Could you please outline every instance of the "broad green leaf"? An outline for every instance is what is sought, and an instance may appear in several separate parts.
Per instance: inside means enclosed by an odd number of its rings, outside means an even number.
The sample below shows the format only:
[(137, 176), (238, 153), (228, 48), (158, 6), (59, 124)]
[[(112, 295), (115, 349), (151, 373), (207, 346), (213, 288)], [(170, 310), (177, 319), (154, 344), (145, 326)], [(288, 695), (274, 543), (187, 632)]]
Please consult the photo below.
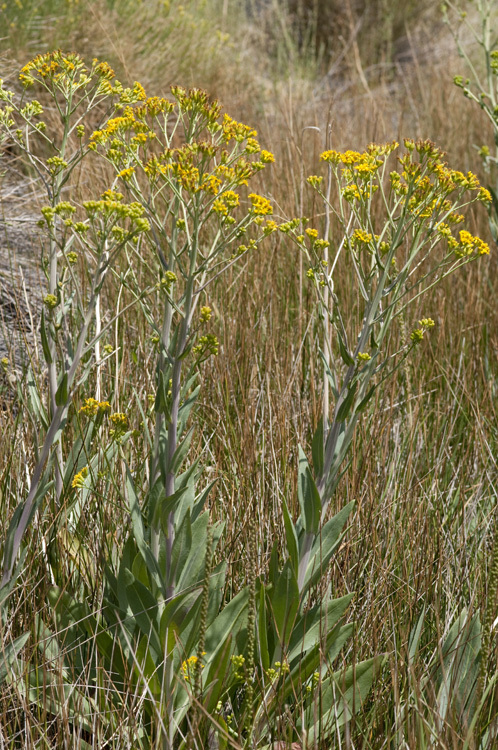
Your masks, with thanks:
[(207, 531), (209, 519), (209, 512), (202, 513), (191, 527), (192, 541), (188, 556), (179, 574), (176, 584), (179, 590), (185, 589), (197, 584), (202, 578), (202, 573), (204, 568), (207, 542)]
[(222, 694), (226, 686), (227, 678), (231, 668), (230, 659), (232, 651), (232, 638), (230, 634), (219, 651), (215, 660), (212, 660), (209, 669), (204, 670), (207, 674), (203, 674), (204, 692), (204, 707), (208, 715), (215, 711), (218, 701), (222, 698)]
[(408, 646), (408, 660), (409, 664), (412, 664), (418, 650), (418, 646), (420, 639), (426, 611), (426, 607), (424, 606), (415, 627), (411, 632), (409, 637)]
[(171, 367), (166, 367), (163, 369), (158, 369), (157, 373), (158, 383), (154, 407), (155, 413), (161, 413), (165, 416), (165, 420), (168, 424), (171, 420), (171, 398), (169, 394), (170, 389)]
[(259, 595), (258, 626), (258, 632), (259, 654), (263, 670), (268, 670), (271, 666), (268, 642), (268, 628), (266, 602), (265, 587), (261, 584)]
[(188, 511), (180, 526), (176, 531), (174, 541), (172, 546), (170, 578), (170, 583), (174, 584), (180, 580), (181, 573), (184, 569), (190, 552), (192, 548), (192, 532), (190, 515)]
[(359, 711), (371, 688), (375, 672), (379, 662), (378, 658), (375, 658), (359, 663), (343, 672), (339, 671), (322, 682), (320, 700), (320, 712), (318, 716), (313, 705), (305, 712), (304, 719), (305, 727), (300, 720), (297, 725), (299, 730), (305, 729), (307, 733), (307, 741), (312, 743), (319, 739), (323, 741), (350, 720), (354, 714)]
[[(197, 399), (200, 389), (200, 384), (188, 396), (183, 402), (179, 409), (178, 416), (178, 434), (183, 434), (188, 419), (192, 409)], [(187, 387), (185, 390), (189, 390)]]
[(133, 583), (127, 586), (126, 590), (128, 602), (133, 613), (135, 621), (138, 626), (144, 635), (148, 637), (151, 646), (155, 651), (157, 656), (161, 656), (162, 651), (157, 630), (157, 624), (158, 604), (155, 598), (147, 588), (139, 581), (135, 579)]
[(343, 530), (348, 518), (354, 507), (355, 502), (351, 501), (323, 526), (312, 547), (302, 589), (303, 592), (308, 590), (317, 584), (326, 571), (332, 556), (341, 542)]
[(437, 697), (438, 708), (440, 716), (444, 719), (450, 709), (457, 712), (461, 720), (470, 722), (475, 702), (481, 646), (481, 627), (478, 615), (470, 618), (465, 608), (456, 619), (449, 631), (447, 636), (442, 646), (442, 665), (439, 669), (435, 680), (439, 686)]
[(0, 685), (3, 683), (11, 671), (19, 653), (25, 645), (30, 637), (30, 633), (28, 632), (18, 637), (11, 642), (2, 644), (2, 659), (0, 663)]
[[(278, 547), (278, 540), (275, 540), (272, 549), (270, 557), (268, 574), (269, 584), (274, 586), (277, 580), (280, 574), (279, 564)], [(268, 591), (268, 585), (267, 588)]]
[(33, 371), (30, 366), (28, 372), (27, 383), (27, 387), (29, 403), (29, 410), (36, 418), (39, 421), (45, 432), (49, 430), (49, 421), (47, 413), (42, 403), (40, 396), (40, 392), (37, 386)]
[(352, 599), (355, 594), (350, 594), (316, 606), (304, 613), (297, 621), (290, 640), (288, 658), (289, 662), (298, 657), (321, 642), (324, 637), (324, 633), (329, 633), (344, 614)]
[(354, 359), (348, 351), (340, 333), (337, 332), (340, 354), (343, 361), (348, 367), (354, 364)]
[(68, 376), (67, 372), (64, 372), (58, 386), (55, 396), (55, 401), (57, 406), (63, 406), (67, 403), (68, 399)]
[(187, 455), (190, 448), (191, 441), (194, 433), (194, 428), (192, 427), (188, 432), (183, 440), (178, 444), (170, 462), (167, 465), (167, 473), (177, 474)]
[(322, 474), (324, 466), (324, 439), (323, 418), (321, 417), (319, 421), (312, 440), (312, 455), (314, 475), (318, 477)]
[(146, 685), (156, 700), (160, 699), (162, 690), (162, 686), (158, 668), (159, 664), (156, 664), (149, 647), (149, 640), (147, 636), (143, 635), (136, 647), (133, 656), (136, 684), (141, 685)]
[[(3, 559), (3, 563), (4, 572), (12, 566), (20, 548), (22, 553), (22, 540), (16, 539), (18, 529), (25, 506), (25, 502), (21, 502), (16, 508), (12, 516), (5, 538)], [(54, 453), (48, 463), (44, 474), (40, 482), (31, 506), (26, 524), (27, 529), (45, 496), (50, 489), (54, 486), (54, 480), (48, 481), (48, 477), (51, 472)], [(0, 600), (12, 589), (8, 582), (1, 590), (2, 594)]]
[(230, 633), (234, 639), (239, 632), (247, 627), (247, 618), (248, 588), (245, 587), (225, 606), (218, 616), (207, 629), (205, 639), (205, 647), (209, 661), (217, 658), (218, 653)]
[(226, 577), (227, 565), (228, 565), (226, 561), (221, 561), (211, 572), (209, 584), (208, 624), (210, 624), (216, 617), (220, 610), (223, 598)]
[(165, 536), (168, 536), (168, 526), (170, 515), (173, 513), (178, 523), (184, 520), (183, 513), (181, 518), (178, 518), (177, 510), (179, 505), (190, 488), (187, 486), (179, 489), (172, 495), (167, 497), (165, 496), (161, 498), (158, 504), (158, 512), (161, 527)]
[(202, 511), (209, 495), (213, 487), (217, 482), (219, 480), (215, 479), (207, 485), (207, 486), (195, 499), (195, 503), (192, 509), (192, 522), (195, 521), (198, 516)]
[(357, 382), (353, 385), (349, 386), (347, 394), (344, 400), (341, 404), (339, 408), (335, 417), (337, 422), (344, 422), (347, 418), (350, 412), (353, 405), (356, 394), (358, 384)]
[(201, 595), (201, 589), (199, 588), (179, 594), (172, 599), (166, 604), (160, 620), (159, 633), (163, 653), (170, 654), (176, 645), (177, 641), (183, 644), (182, 631), (182, 626), (186, 617)]
[(325, 374), (330, 386), (333, 395), (336, 400), (338, 398), (339, 394), (337, 387), (337, 383), (335, 375), (333, 374), (327, 361), (322, 350), (320, 348), (319, 354), (324, 366)]
[(145, 530), (140, 506), (133, 479), (128, 464), (126, 464), (126, 488), (132, 525), (133, 535), (139, 550), (143, 557), (152, 578), (159, 589), (162, 589), (164, 595), (166, 595), (166, 587), (157, 563), (150, 549), (145, 540)]
[(268, 595), (270, 610), (272, 614), (279, 640), (279, 644), (285, 653), (287, 650), (287, 644), (293, 629), (300, 602), (299, 589), (296, 575), (289, 559), (287, 560), (282, 570), (276, 585), (269, 591)]
[(301, 512), (301, 516), (303, 520), (305, 532), (316, 534), (319, 527), (322, 507), (320, 497), (311, 473), (306, 456), (300, 445), (299, 447), (298, 487), (298, 495)]
[(287, 551), (294, 570), (297, 573), (299, 565), (299, 561), (298, 540), (294, 525), (289, 513), (285, 499), (282, 501), (282, 508), (284, 519), (284, 524), (286, 535), (286, 541)]
[(355, 409), (355, 413), (362, 413), (366, 408), (376, 390), (376, 384), (370, 388), (367, 394), (360, 402)]
[(47, 334), (45, 318), (44, 310), (42, 309), (41, 315), (40, 330), (40, 334), (42, 346), (45, 362), (48, 364), (52, 364), (53, 360), (50, 352), (50, 348)]

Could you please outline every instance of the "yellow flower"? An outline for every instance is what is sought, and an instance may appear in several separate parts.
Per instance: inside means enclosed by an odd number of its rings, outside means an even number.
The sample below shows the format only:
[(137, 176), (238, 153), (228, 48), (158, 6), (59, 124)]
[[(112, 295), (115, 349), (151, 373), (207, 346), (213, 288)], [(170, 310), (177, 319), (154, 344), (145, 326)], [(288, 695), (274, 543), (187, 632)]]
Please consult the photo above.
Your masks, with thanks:
[(275, 159), (274, 155), (270, 152), (266, 150), (262, 150), (260, 154), (260, 161), (264, 164), (270, 163), (274, 163)]
[(360, 229), (356, 229), (353, 233), (351, 240), (351, 244), (354, 246), (359, 247), (363, 245), (367, 245), (373, 240), (372, 234), (368, 233), (364, 230)]
[(114, 424), (116, 429), (119, 431), (125, 431), (128, 426), (128, 417), (123, 413), (114, 413), (109, 417), (110, 421)]
[(79, 413), (88, 416), (94, 416), (100, 413), (105, 413), (111, 409), (111, 405), (106, 401), (102, 401), (100, 402), (93, 398), (86, 398), (83, 406), (79, 409)]
[(211, 319), (212, 315), (212, 311), (210, 307), (206, 306), (202, 306), (200, 312), (200, 319), (201, 323), (203, 323), (207, 322)]
[[(194, 655), (182, 662), (181, 667), (181, 671), (185, 680), (189, 683), (194, 673), (195, 669), (198, 662), (199, 661), (198, 656)], [(204, 664), (201, 663), (201, 669), (204, 669)], [(206, 655), (204, 651), (202, 655)]]
[(74, 477), (72, 483), (72, 489), (83, 488), (85, 485), (85, 480), (89, 474), (89, 470), (87, 466), (84, 466)]
[(129, 181), (134, 172), (135, 171), (133, 167), (130, 167), (125, 169), (118, 173), (118, 177), (121, 177), (124, 181)]
[(259, 215), (267, 215), (273, 213), (273, 207), (268, 199), (253, 193), (248, 196), (252, 203), (252, 210), (254, 214)]

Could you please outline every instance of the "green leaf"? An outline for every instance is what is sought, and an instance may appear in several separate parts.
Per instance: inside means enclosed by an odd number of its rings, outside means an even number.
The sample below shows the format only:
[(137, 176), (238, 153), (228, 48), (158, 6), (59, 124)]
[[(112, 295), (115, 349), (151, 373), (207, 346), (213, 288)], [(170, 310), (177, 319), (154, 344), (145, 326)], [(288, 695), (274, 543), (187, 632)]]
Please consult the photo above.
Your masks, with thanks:
[(348, 351), (342, 338), (341, 333), (337, 332), (340, 354), (344, 362), (348, 367), (354, 364), (354, 359)]
[(314, 475), (318, 477), (322, 475), (324, 464), (324, 440), (323, 417), (321, 417), (319, 421), (312, 440), (312, 456)]
[(40, 398), (39, 392), (32, 369), (30, 368), (28, 372), (27, 383), (27, 388), (29, 400), (29, 407), (30, 413), (32, 413), (41, 424), (46, 433), (49, 428), (49, 422), (46, 410), (45, 409)]
[(271, 665), (268, 643), (268, 629), (266, 603), (265, 587), (261, 584), (259, 595), (258, 627), (259, 645), (259, 653), (262, 667), (265, 671), (269, 669)]
[(360, 402), (356, 407), (355, 413), (362, 413), (366, 408), (374, 393), (376, 389), (376, 384), (370, 388), (367, 394)]
[(134, 616), (136, 623), (144, 635), (148, 637), (151, 646), (155, 651), (158, 657), (162, 657), (162, 651), (156, 627), (157, 622), (158, 604), (156, 599), (147, 588), (139, 581), (135, 579), (132, 584), (128, 585), (126, 589), (127, 599)]
[(471, 618), (464, 608), (451, 627), (442, 646), (442, 665), (438, 671), (436, 678), (438, 689), (437, 700), (439, 715), (444, 719), (449, 711), (456, 712), (462, 722), (468, 724), (474, 712), (478, 677), (481, 646), (481, 627), (478, 613)]
[(159, 628), (159, 635), (163, 654), (168, 655), (172, 653), (178, 641), (183, 644), (182, 631), (182, 626), (186, 618), (190, 611), (199, 599), (201, 592), (200, 586), (199, 588), (179, 594), (172, 599), (167, 603), (161, 616)]
[(320, 700), (320, 712), (318, 716), (312, 703), (304, 715), (304, 728), (299, 720), (298, 728), (301, 732), (303, 728), (307, 731), (307, 741), (312, 744), (319, 739), (323, 742), (328, 737), (332, 735), (357, 713), (366, 699), (371, 688), (375, 672), (379, 662), (379, 658), (373, 658), (350, 667), (345, 671), (337, 672), (322, 682)]
[(268, 575), (270, 585), (274, 585), (277, 581), (280, 574), (279, 564), (278, 545), (278, 540), (275, 540), (272, 549), (270, 556)]
[(351, 501), (334, 516), (322, 527), (313, 544), (302, 588), (302, 592), (308, 590), (318, 583), (321, 577), (325, 574), (331, 558), (341, 541), (343, 530), (348, 518), (354, 507), (356, 501)]
[[(149, 648), (149, 638), (144, 634), (133, 652), (133, 659), (135, 666), (135, 679), (137, 685), (146, 685), (151, 692), (156, 701), (160, 700), (162, 692), (162, 686), (158, 668)], [(150, 708), (155, 714), (156, 708), (155, 706)], [(144, 702), (144, 707), (148, 708), (148, 702)]]
[(336, 378), (332, 371), (322, 350), (320, 348), (319, 353), (320, 357), (322, 360), (324, 367), (325, 374), (330, 386), (333, 395), (336, 400), (339, 395), (339, 391), (338, 393)]
[(415, 657), (418, 650), (418, 646), (420, 639), (426, 611), (426, 607), (424, 606), (415, 627), (411, 632), (409, 637), (408, 646), (408, 661), (410, 665), (413, 663)]
[(156, 413), (161, 413), (165, 416), (165, 420), (168, 424), (171, 420), (171, 396), (169, 395), (171, 374), (171, 367), (166, 366), (163, 370), (158, 370), (157, 374), (158, 382), (154, 407)]
[(287, 551), (294, 570), (297, 573), (299, 565), (299, 561), (298, 540), (295, 528), (289, 513), (285, 499), (283, 499), (282, 508), (284, 519), (284, 523), (286, 535), (286, 539)]
[(182, 441), (178, 445), (169, 464), (167, 466), (167, 473), (177, 474), (188, 453), (194, 432), (193, 426)]
[(317, 605), (303, 614), (296, 623), (290, 640), (288, 660), (291, 662), (319, 644), (323, 638), (325, 633), (331, 632), (338, 622), (342, 618), (354, 595), (351, 594)]
[(156, 515), (159, 515), (159, 522), (164, 534), (168, 536), (168, 525), (170, 514), (175, 514), (175, 521), (176, 519), (176, 511), (179, 504), (189, 489), (189, 487), (185, 486), (177, 490), (171, 495), (167, 497), (163, 495), (158, 504)]
[(42, 347), (45, 360), (47, 364), (52, 364), (53, 360), (50, 352), (50, 348), (46, 330), (45, 317), (44, 310), (42, 309), (41, 315), (40, 332)]
[(318, 530), (320, 522), (322, 509), (320, 497), (311, 473), (306, 456), (300, 445), (299, 448), (298, 487), (298, 495), (301, 512), (301, 516), (303, 521), (305, 532), (316, 534)]
[(354, 402), (358, 385), (358, 382), (355, 382), (354, 385), (349, 386), (347, 394), (344, 400), (341, 404), (338, 410), (335, 418), (337, 422), (344, 422), (347, 418), (350, 412)]
[(214, 712), (218, 703), (222, 696), (230, 669), (230, 659), (232, 648), (232, 638), (230, 634), (219, 651), (215, 660), (212, 660), (210, 666), (204, 679), (204, 692), (205, 698), (204, 703), (204, 707), (208, 715)]
[(187, 557), (177, 581), (173, 582), (180, 590), (185, 589), (197, 584), (202, 580), (205, 561), (207, 538), (207, 530), (209, 518), (209, 513), (205, 512), (199, 516), (197, 520), (191, 525), (191, 546)]
[(192, 530), (190, 516), (188, 512), (180, 526), (176, 529), (174, 541), (172, 547), (170, 577), (170, 584), (175, 584), (180, 577), (181, 571), (185, 569), (185, 566), (192, 547)]
[(30, 637), (30, 633), (28, 632), (18, 637), (9, 643), (2, 643), (2, 659), (0, 663), (0, 684), (3, 683), (11, 671), (19, 653), (25, 645)]
[[(184, 430), (192, 409), (197, 399), (200, 389), (200, 384), (192, 392), (183, 402), (178, 412), (178, 434), (182, 434)], [(186, 387), (185, 390), (189, 390)]]
[(281, 648), (286, 652), (289, 639), (293, 629), (300, 602), (299, 589), (296, 575), (291, 564), (290, 560), (287, 560), (283, 568), (276, 585), (269, 591), (268, 596), (270, 607)]
[(68, 373), (65, 371), (59, 383), (55, 396), (55, 401), (57, 406), (63, 406), (67, 403), (68, 399)]
[(166, 586), (156, 561), (150, 549), (145, 540), (145, 532), (141, 509), (136, 491), (134, 482), (128, 464), (126, 464), (126, 480), (125, 484), (130, 507), (129, 507), (132, 525), (133, 536), (139, 550), (143, 557), (152, 578), (158, 587), (162, 590), (166, 597)]
[(210, 661), (216, 657), (230, 633), (234, 639), (239, 632), (247, 627), (247, 621), (248, 587), (245, 587), (226, 605), (218, 616), (207, 629), (205, 639), (205, 648)]
[[(3, 559), (3, 567), (5, 572), (11, 566), (13, 567), (14, 561), (20, 549), (22, 554), (22, 540), (16, 539), (19, 524), (26, 504), (22, 502), (16, 508), (13, 514), (5, 537)], [(54, 480), (48, 481), (47, 480), (52, 468), (54, 453), (48, 463), (44, 475), (40, 481), (38, 488), (32, 503), (26, 523), (26, 529), (29, 526), (34, 516), (46, 494), (54, 485)], [(7, 585), (5, 588), (5, 593), (11, 588)]]

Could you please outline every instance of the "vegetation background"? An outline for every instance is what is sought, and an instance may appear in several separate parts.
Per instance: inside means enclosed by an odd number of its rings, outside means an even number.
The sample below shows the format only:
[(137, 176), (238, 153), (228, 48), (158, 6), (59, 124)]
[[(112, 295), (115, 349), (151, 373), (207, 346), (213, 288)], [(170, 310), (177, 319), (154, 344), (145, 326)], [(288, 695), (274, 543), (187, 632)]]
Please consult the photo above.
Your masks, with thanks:
[[(419, 310), (420, 317), (431, 315), (437, 326), (418, 351), (380, 393), (356, 434), (351, 464), (335, 494), (335, 513), (353, 498), (357, 506), (330, 575), (335, 596), (356, 592), (349, 610), (355, 637), (341, 657), (348, 663), (385, 653), (382, 671), (360, 713), (348, 724), (341, 741), (344, 748), (455, 748), (480, 746), (463, 737), (436, 683), (443, 641), (462, 611), (484, 614), (495, 593), (488, 590), (497, 499), (498, 291), (497, 255), (484, 208), (478, 207), (468, 216), (471, 230), (491, 243), (491, 255), (440, 285)], [(479, 109), (453, 85), (453, 76), (467, 73), (438, 6), (432, 2), (380, 0), (163, 0), (8, 0), (0, 6), (0, 67), (7, 82), (13, 82), (20, 67), (37, 53), (60, 47), (108, 61), (124, 82), (140, 81), (148, 91), (165, 96), (172, 84), (201, 87), (220, 100), (232, 116), (257, 128), (260, 143), (275, 154), (276, 162), (263, 187), (282, 216), (308, 215), (320, 227), (322, 209), (302, 187), (303, 175), (318, 173), (318, 155), (327, 146), (340, 150), (407, 137), (430, 138), (448, 153), (448, 163), (463, 171), (473, 170), (486, 186), (492, 177), (480, 166), (479, 147), (493, 142), (492, 126)], [(321, 408), (318, 327), (313, 331), (313, 293), (304, 275), (297, 250), (278, 232), (244, 262), (242, 287), (237, 266), (211, 294), (221, 352), (205, 364), (196, 451), (207, 451), (209, 471), (220, 480), (210, 502), (211, 517), (228, 520), (219, 554), (229, 562), (229, 582), (234, 592), (246, 581), (245, 557), (251, 517), (256, 517), (258, 567), (264, 571), (273, 542), (281, 536), (282, 500), (295, 497), (299, 442), (308, 448)], [(2, 382), (4, 397), (0, 418), (1, 528), (6, 528), (14, 507), (4, 491), (8, 484), (26, 485), (26, 463), (32, 455), (33, 425), (20, 425), (9, 391), (16, 373), (6, 373)], [(21, 591), (17, 596), (13, 637), (33, 626), (35, 613), (44, 611), (48, 582), (41, 574), (41, 530), (34, 529)], [(127, 343), (117, 373), (123, 405), (131, 399), (131, 373), (144, 362), (143, 322), (131, 313), (126, 321)], [(5, 217), (35, 207), (40, 195), (36, 182), (17, 174), (13, 164), (0, 194)], [(56, 721), (30, 713), (23, 729), (28, 747), (73, 747)], [(129, 521), (123, 509), (102, 507), (87, 518), (89, 552), (99, 556), (97, 520), (106, 535), (122, 534)], [(1, 747), (21, 747), (19, 739), (6, 741), (12, 729), (13, 698), (7, 689), (0, 704)], [(4, 230), (1, 259), (5, 266), (27, 239)], [(142, 367), (140, 393), (154, 393), (154, 370)], [(57, 542), (61, 565), (74, 554), (62, 535)], [(462, 39), (478, 67), (480, 51), (470, 36)], [(335, 285), (350, 285), (347, 268)], [(421, 637), (416, 655), (411, 650), (415, 631)], [(496, 637), (492, 643), (490, 663), (497, 662)], [(99, 181), (99, 175), (85, 174), (85, 182)]]

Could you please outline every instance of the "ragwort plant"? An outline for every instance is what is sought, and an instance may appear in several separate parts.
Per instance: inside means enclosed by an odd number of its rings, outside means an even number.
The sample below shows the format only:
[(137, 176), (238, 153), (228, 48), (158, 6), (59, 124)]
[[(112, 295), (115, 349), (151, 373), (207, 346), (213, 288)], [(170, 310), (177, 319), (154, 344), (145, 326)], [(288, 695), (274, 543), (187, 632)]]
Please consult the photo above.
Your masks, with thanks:
[[(37, 56), (21, 70), (20, 79), (24, 92), (20, 97), (0, 84), (0, 100), (5, 104), (0, 111), (0, 125), (4, 136), (22, 156), (27, 168), (32, 170), (45, 189), (48, 202), (42, 209), (40, 223), (43, 239), (42, 270), (47, 282), (40, 325), (42, 348), (47, 371), (48, 403), (31, 367), (28, 377), (28, 400), (24, 405), (42, 431), (41, 440), (42, 446), (33, 469), (28, 497), (18, 505), (11, 522), (5, 544), (2, 586), (8, 587), (15, 579), (14, 569), (26, 530), (37, 508), (54, 482), (54, 503), (58, 505), (75, 472), (74, 458), (79, 451), (65, 452), (63, 432), (74, 393), (87, 379), (92, 368), (101, 366), (99, 340), (101, 332), (95, 324), (102, 287), (111, 267), (125, 245), (139, 242), (139, 237), (149, 226), (140, 204), (119, 204), (111, 193), (104, 193), (98, 201), (87, 200), (78, 206), (63, 198), (70, 188), (72, 175), (89, 152), (84, 122), (93, 116), (103, 124), (113, 112), (116, 101), (136, 101), (136, 90), (123, 88), (108, 65), (94, 60), (89, 69), (77, 54), (57, 52)], [(33, 85), (37, 87), (57, 114), (58, 126), (51, 133), (43, 119), (44, 107), (37, 99), (28, 99), (26, 93)]]
[[(443, 5), (444, 18), (454, 37), (458, 51), (465, 64), (467, 76), (459, 75), (454, 78), (454, 82), (462, 91), (465, 97), (477, 104), (485, 114), (492, 127), (493, 143), (480, 145), (479, 154), (490, 183), (489, 188), (492, 199), (488, 208), (489, 225), (493, 239), (498, 245), (498, 37), (495, 26), (497, 18), (495, 4), (489, 0), (478, 0), (475, 5), (475, 14), (462, 10), (462, 3), (446, 1)], [(496, 636), (492, 635), (497, 626), (496, 612), (498, 605), (498, 515), (495, 504), (494, 516), (491, 520), (492, 538), (488, 577), (486, 583), (486, 605), (482, 614), (483, 625), (478, 697), (491, 712), (496, 711), (496, 683), (498, 676), (496, 669)], [(462, 31), (470, 35), (471, 41), (476, 44), (479, 54), (477, 59), (470, 51), (468, 41)], [(456, 15), (458, 22), (453, 22)]]
[[(461, 228), (460, 208), (475, 199), (490, 200), (473, 175), (450, 170), (432, 143), (406, 141), (406, 152), (389, 176), (387, 168), (396, 145), (370, 147), (365, 153), (326, 151), (321, 160), (329, 165), (328, 180), (339, 186), (337, 207), (321, 189), (322, 177), (311, 176), (307, 182), (321, 193), (329, 219), (323, 240), (315, 229), (300, 230), (300, 219), (276, 223), (269, 199), (249, 191), (248, 182), (274, 158), (259, 146), (256, 132), (226, 115), (201, 91), (172, 88), (172, 98), (147, 97), (139, 83), (125, 91), (105, 80), (114, 110), (85, 141), (85, 150), (98, 153), (114, 169), (115, 181), (100, 199), (78, 206), (58, 200), (43, 213), (50, 241), (64, 254), (69, 246), (55, 234), (54, 224), (107, 268), (118, 250), (125, 255), (130, 273), (118, 276), (147, 318), (157, 350), (156, 385), (152, 422), (143, 413), (149, 460), (133, 464), (126, 451), (131, 435), (129, 414), (111, 414), (114, 431), (108, 447), (100, 430), (108, 404), (100, 399), (97, 376), (80, 380), (97, 388), (78, 411), (86, 466), (67, 460), (62, 483), (76, 498), (96, 493), (102, 461), (122, 477), (121, 493), (130, 515), (130, 530), (123, 547), (115, 541), (107, 560), (101, 606), (96, 611), (81, 588), (53, 586), (48, 595), (57, 629), (37, 617), (39, 652), (60, 662), (60, 671), (43, 664), (15, 662), (26, 638), (13, 643), (4, 676), (31, 702), (68, 716), (70, 727), (98, 741), (111, 740), (121, 728), (123, 705), (130, 706), (129, 740), (137, 747), (271, 747), (276, 740), (316, 747), (340, 740), (341, 730), (366, 699), (374, 676), (376, 659), (335, 671), (333, 663), (353, 630), (343, 619), (352, 595), (335, 599), (328, 583), (328, 570), (354, 503), (328, 519), (331, 501), (345, 468), (356, 424), (375, 391), (434, 323), (427, 317), (418, 322), (401, 352), (391, 356), (387, 349), (390, 324), (438, 280), (488, 250), (486, 244)], [(201, 362), (218, 351), (218, 342), (208, 327), (212, 314), (207, 296), (212, 282), (276, 228), (294, 239), (313, 261), (307, 276), (315, 283), (325, 327), (325, 380), (333, 394), (332, 408), (325, 388), (323, 417), (312, 442), (312, 466), (301, 449), (298, 470), (299, 517), (295, 522), (283, 502), (284, 557), (275, 542), (266, 575), (259, 577), (248, 560), (249, 584), (228, 602), (223, 602), (226, 562), (214, 564), (214, 554), (223, 532), (223, 524), (211, 524), (205, 506), (213, 485), (201, 483), (201, 461), (189, 462)], [(333, 285), (334, 267), (343, 253), (354, 267), (363, 306), (360, 331), (347, 332), (347, 311)], [(16, 511), (5, 547), (7, 580), (13, 584), (12, 568), (28, 521)], [(55, 400), (69, 407), (76, 383), (72, 366), (59, 374)], [(89, 326), (102, 330), (94, 315), (101, 282), (99, 274), (91, 293), (78, 362), (82, 362)], [(143, 289), (135, 269), (145, 261), (155, 275), (154, 294)], [(373, 200), (383, 205), (384, 225), (373, 226)], [(47, 310), (58, 310), (61, 285), (57, 285)], [(86, 373), (100, 332), (89, 343)], [(75, 213), (85, 211), (84, 229), (76, 227)], [(330, 267), (329, 243), (340, 236)], [(250, 557), (255, 558), (254, 535), (250, 538)], [(50, 490), (49, 469), (41, 486)], [(51, 356), (49, 341), (43, 346), (47, 361)], [(35, 506), (36, 493), (22, 508)], [(37, 64), (22, 73), (32, 77)]]
[[(203, 508), (211, 486), (198, 490), (199, 463), (184, 468), (192, 435), (187, 423), (198, 393), (197, 375), (199, 364), (219, 347), (215, 336), (202, 330), (212, 317), (210, 307), (199, 303), (214, 279), (259, 242), (247, 232), (254, 224), (261, 238), (277, 229), (269, 200), (245, 189), (249, 180), (274, 158), (257, 143), (255, 131), (225, 115), (220, 121), (220, 107), (202, 92), (173, 88), (173, 99), (148, 98), (137, 83), (113, 104), (119, 111), (92, 134), (85, 149), (100, 152), (116, 171), (115, 183), (99, 200), (82, 203), (88, 219), (85, 228), (73, 219), (77, 207), (65, 200), (43, 210), (51, 244), (67, 254), (68, 238), (58, 239), (52, 227), (61, 215), (64, 233), (71, 229), (77, 238), (94, 236), (106, 266), (114, 243), (125, 248), (131, 268), (147, 255), (156, 258), (157, 291), (161, 296), (162, 320), (137, 282), (126, 282), (151, 325), (157, 348), (157, 388), (147, 467), (131, 467), (124, 452), (131, 433), (126, 413), (110, 415), (114, 428), (111, 446), (104, 448), (100, 428), (110, 403), (89, 396), (77, 414), (83, 426), (75, 454), (84, 456), (86, 466), (69, 461), (63, 484), (79, 509), (72, 522), (76, 524), (84, 503), (76, 501), (80, 492), (86, 500), (98, 481), (98, 467), (107, 462), (113, 472), (120, 471), (114, 459), (119, 450), (124, 479), (123, 493), (131, 517), (131, 533), (123, 549), (117, 548), (109, 555), (102, 611), (95, 614), (80, 587), (72, 592), (54, 585), (49, 595), (58, 627), (55, 633), (38, 616), (37, 635), (41, 652), (63, 661), (62, 671), (30, 665), (27, 687), (14, 668), (9, 677), (30, 702), (51, 706), (52, 713), (69, 713), (71, 725), (92, 733), (92, 716), (98, 715), (106, 737), (116, 732), (116, 714), (126, 697), (139, 706), (134, 741), (145, 747), (203, 746), (214, 733), (218, 743), (240, 742), (259, 747), (279, 733), (289, 710), (293, 718), (294, 733), (320, 736), (337, 730), (351, 714), (347, 704), (361, 703), (371, 683), (371, 662), (330, 678), (322, 693), (330, 705), (317, 726), (314, 705), (319, 681), (352, 630), (339, 624), (351, 596), (314, 603), (310, 596), (339, 542), (349, 508), (325, 524), (319, 540), (315, 496), (308, 469), (301, 472), (300, 490), (303, 524), (318, 536), (297, 592), (294, 571), (296, 548), (281, 567), (275, 546), (267, 584), (255, 579), (222, 608), (226, 563), (212, 567), (212, 555), (222, 533), (222, 524), (211, 526)], [(19, 548), (26, 525), (15, 514), (9, 532), (16, 544), (6, 544), (7, 578)], [(107, 218), (130, 212), (140, 231), (140, 242)], [(62, 387), (66, 412), (74, 389), (72, 375)], [(28, 65), (22, 75), (31, 75), (46, 68), (38, 62)], [(284, 520), (291, 545), (295, 529), (287, 511)], [(24, 636), (11, 646), (9, 662), (25, 642)], [(57, 294), (44, 303), (50, 309), (58, 308)], [(46, 75), (59, 74), (56, 63)], [(106, 710), (109, 699), (115, 711)]]
[[(425, 335), (436, 323), (431, 317), (423, 317), (407, 329), (411, 307), (441, 280), (475, 259), (489, 254), (489, 245), (463, 227), (463, 208), (477, 201), (489, 205), (492, 197), (474, 175), (449, 168), (442, 153), (431, 141), (404, 141), (405, 151), (395, 160), (400, 144), (370, 145), (364, 152), (327, 150), (320, 155), (328, 169), (326, 177), (313, 175), (307, 181), (324, 202), (326, 221), (322, 238), (316, 228), (306, 228), (296, 219), (279, 227), (301, 246), (311, 262), (307, 276), (316, 285), (324, 331), (322, 353), (325, 377), (322, 421), (313, 440), (313, 460), (317, 505), (323, 515), (344, 472), (357, 423), (378, 388), (399, 369), (410, 352), (420, 345)], [(463, 612), (441, 645), (442, 660), (433, 665), (440, 721), (444, 722), (451, 711), (456, 716), (466, 737), (470, 742), (481, 706), (477, 688), (481, 631), (479, 618)], [(348, 291), (334, 286), (334, 271), (340, 262), (347, 263), (356, 280), (359, 304), (357, 313), (352, 316), (347, 300)], [(298, 533), (300, 576), (307, 563), (307, 554), (317, 538), (305, 528)], [(406, 337), (398, 351), (391, 351), (389, 333), (397, 318)], [(416, 655), (423, 619), (423, 614), (411, 640), (411, 658)], [(338, 198), (331, 202), (332, 187)]]

